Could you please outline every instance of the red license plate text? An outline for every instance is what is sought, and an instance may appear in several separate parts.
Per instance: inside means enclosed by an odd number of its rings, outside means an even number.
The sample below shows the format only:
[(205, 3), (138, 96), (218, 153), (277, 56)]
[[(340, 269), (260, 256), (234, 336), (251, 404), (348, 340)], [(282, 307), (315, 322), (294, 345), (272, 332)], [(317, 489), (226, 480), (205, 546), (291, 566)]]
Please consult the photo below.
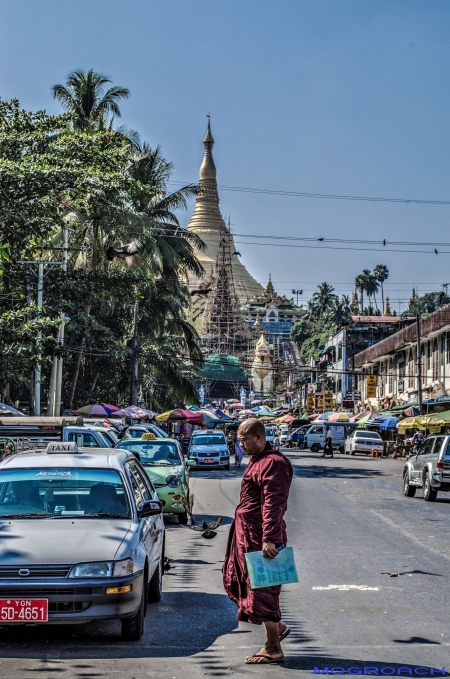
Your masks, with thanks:
[(11, 622), (48, 622), (48, 599), (23, 599), (0, 599), (0, 624)]

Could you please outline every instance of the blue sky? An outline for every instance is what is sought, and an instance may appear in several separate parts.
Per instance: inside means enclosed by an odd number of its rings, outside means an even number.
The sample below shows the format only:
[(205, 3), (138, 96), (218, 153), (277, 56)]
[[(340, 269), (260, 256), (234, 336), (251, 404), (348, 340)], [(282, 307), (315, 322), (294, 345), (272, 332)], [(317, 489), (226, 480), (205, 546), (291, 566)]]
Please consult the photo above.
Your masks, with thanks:
[[(450, 112), (450, 2), (444, 0), (163, 0), (0, 0), (0, 97), (18, 97), (24, 107), (58, 112), (49, 90), (75, 68), (93, 68), (111, 75), (113, 82), (130, 88), (133, 96), (122, 105), (122, 123), (139, 131), (151, 144), (160, 144), (166, 156), (175, 163), (174, 181), (196, 181), (201, 160), (206, 114), (211, 111), (219, 185), (337, 194), (449, 200)], [(448, 242), (450, 206), (340, 201), (221, 191), (221, 207), (236, 233), (290, 236)], [(288, 294), (292, 288), (304, 288), (306, 299), (321, 280), (331, 282), (339, 293), (352, 291), (354, 277), (362, 270), (383, 262), (391, 271), (386, 287), (396, 310), (403, 309), (414, 284), (422, 294), (450, 281), (450, 254), (337, 250), (239, 244), (243, 262), (257, 279), (265, 284), (270, 270), (277, 291)]]

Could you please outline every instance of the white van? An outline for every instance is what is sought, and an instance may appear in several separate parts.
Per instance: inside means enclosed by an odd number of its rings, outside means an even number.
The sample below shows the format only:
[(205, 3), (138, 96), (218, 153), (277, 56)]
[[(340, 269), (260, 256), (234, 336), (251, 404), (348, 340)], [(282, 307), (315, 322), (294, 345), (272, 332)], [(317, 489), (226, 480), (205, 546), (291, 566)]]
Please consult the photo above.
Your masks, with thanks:
[(276, 434), (275, 430), (275, 426), (270, 425), (266, 425), (265, 428), (266, 441), (271, 444), (272, 448), (278, 450), (280, 446), (280, 443), (279, 438)]
[(347, 423), (324, 423), (322, 424), (314, 424), (307, 430), (304, 441), (305, 445), (305, 448), (309, 448), (312, 452), (317, 453), (324, 448), (325, 441), (326, 427), (329, 426), (332, 436), (332, 443), (334, 449), (338, 448), (343, 454), (345, 451), (344, 445), (348, 434), (355, 426)]

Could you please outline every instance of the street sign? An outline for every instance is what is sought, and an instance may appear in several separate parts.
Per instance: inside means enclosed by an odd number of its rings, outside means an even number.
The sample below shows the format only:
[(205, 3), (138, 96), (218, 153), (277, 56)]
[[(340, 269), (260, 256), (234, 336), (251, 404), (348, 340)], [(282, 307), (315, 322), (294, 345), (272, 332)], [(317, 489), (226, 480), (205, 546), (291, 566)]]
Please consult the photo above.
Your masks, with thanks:
[(366, 394), (367, 398), (376, 398), (377, 384), (377, 375), (367, 375), (366, 378)]
[(309, 414), (313, 413), (314, 411), (314, 395), (312, 394), (307, 394), (306, 401), (306, 409)]
[(324, 411), (327, 410), (331, 410), (333, 407), (333, 391), (331, 390), (324, 390), (323, 395), (323, 405)]

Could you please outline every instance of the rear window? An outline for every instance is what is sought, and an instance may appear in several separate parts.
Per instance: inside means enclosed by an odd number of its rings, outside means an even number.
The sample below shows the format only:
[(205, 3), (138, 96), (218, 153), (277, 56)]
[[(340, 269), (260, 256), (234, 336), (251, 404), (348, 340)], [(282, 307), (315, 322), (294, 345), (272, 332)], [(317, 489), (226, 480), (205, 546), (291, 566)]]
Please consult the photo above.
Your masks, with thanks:
[(125, 449), (131, 452), (138, 452), (141, 464), (145, 466), (147, 465), (168, 466), (183, 464), (182, 463), (176, 443), (169, 440), (166, 442), (137, 439), (130, 439), (123, 441), (117, 446), (120, 449)]
[(215, 435), (210, 435), (208, 436), (197, 436), (192, 439), (192, 445), (198, 446), (213, 445), (222, 445), (226, 443), (226, 442), (223, 436)]
[(375, 438), (380, 439), (380, 437), (378, 433), (374, 432), (363, 431), (361, 432), (356, 432), (356, 437), (359, 438)]

